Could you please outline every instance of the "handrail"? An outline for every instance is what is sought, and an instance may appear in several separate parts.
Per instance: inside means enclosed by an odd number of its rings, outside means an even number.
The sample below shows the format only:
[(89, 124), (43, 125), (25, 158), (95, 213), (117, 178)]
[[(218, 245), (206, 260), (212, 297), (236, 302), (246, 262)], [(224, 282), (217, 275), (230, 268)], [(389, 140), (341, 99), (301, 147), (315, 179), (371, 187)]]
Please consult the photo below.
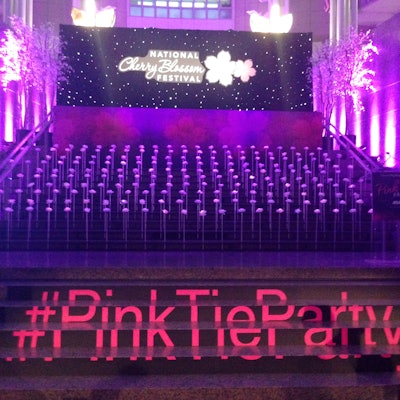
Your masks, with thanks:
[(348, 136), (342, 134), (337, 127), (330, 123), (329, 123), (326, 130), (330, 136), (334, 137), (338, 144), (350, 152), (353, 158), (363, 167), (365, 171), (369, 173), (376, 172), (383, 169), (383, 166), (369, 155), (362, 151), (350, 140)]
[[(50, 112), (46, 117), (46, 119), (40, 123), (34, 128), (20, 141), (0, 164), (0, 184), (2, 184), (6, 178), (13, 169), (25, 155), (29, 151), (33, 144), (33, 139), (39, 140), (48, 129), (52, 122), (52, 113)], [(14, 160), (12, 164), (10, 160)], [(26, 146), (27, 142), (30, 145)]]

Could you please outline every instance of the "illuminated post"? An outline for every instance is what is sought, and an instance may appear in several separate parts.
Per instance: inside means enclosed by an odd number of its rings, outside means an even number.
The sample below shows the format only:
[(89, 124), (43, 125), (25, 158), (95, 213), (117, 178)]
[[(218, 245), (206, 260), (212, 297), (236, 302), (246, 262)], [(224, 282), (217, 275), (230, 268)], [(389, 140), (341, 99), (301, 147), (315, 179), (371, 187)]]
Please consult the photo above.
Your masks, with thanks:
[(346, 6), (347, 0), (338, 0), (337, 5), (337, 10), (336, 31), (336, 37), (338, 41), (346, 36), (347, 36), (348, 23), (348, 19), (347, 16), (348, 15)]
[(2, 3), (0, 3), (0, 11), (1, 19), (3, 23), (6, 22), (5, 9), (5, 5)]
[(27, 23), (27, 19), (26, 10), (27, 12), (26, 6), (26, 2), (23, 0), (19, 0), (18, 3), (18, 13), (17, 15), (23, 20), (26, 25)]
[(330, 0), (330, 40), (331, 42), (335, 42), (337, 39), (336, 29), (337, 13), (337, 0)]
[(27, 25), (31, 27), (33, 27), (33, 0), (26, 0), (25, 7), (25, 20)]
[(358, 27), (358, 0), (355, 0), (350, 3), (350, 20), (351, 26), (353, 26), (356, 30)]
[(9, 17), (15, 15), (21, 18), (26, 25), (32, 27), (33, 21), (33, 0), (8, 0), (3, 3), (3, 21), (7, 21)]
[(3, 140), (7, 142), (12, 142), (14, 141), (13, 132), (13, 118), (14, 112), (13, 108), (14, 104), (14, 94), (9, 91), (4, 92), (5, 104), (5, 117), (4, 136)]
[[(330, 39), (332, 43), (339, 41), (348, 37), (352, 29), (357, 31), (358, 27), (358, 0), (330, 0)], [(335, 120), (334, 125), (339, 126), (341, 130), (346, 129), (346, 113), (344, 101), (341, 99), (334, 109), (333, 115), (331, 120)]]
[(344, 38), (348, 36), (352, 27), (356, 31), (358, 27), (358, 0), (330, 0), (330, 37), (331, 41), (336, 41)]

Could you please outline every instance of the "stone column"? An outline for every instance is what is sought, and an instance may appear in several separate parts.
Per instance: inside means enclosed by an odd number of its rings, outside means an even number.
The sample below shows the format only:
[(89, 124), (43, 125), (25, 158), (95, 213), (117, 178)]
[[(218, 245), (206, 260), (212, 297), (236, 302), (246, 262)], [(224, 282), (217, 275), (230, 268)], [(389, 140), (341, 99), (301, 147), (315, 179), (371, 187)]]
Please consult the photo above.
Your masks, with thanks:
[(22, 19), (25, 24), (32, 27), (33, 21), (33, 0), (5, 0), (3, 6), (3, 17), (6, 23), (9, 17), (15, 15)]
[(25, 21), (28, 26), (32, 27), (33, 25), (33, 0), (25, 0)]
[(348, 36), (352, 28), (357, 30), (358, 24), (358, 0), (330, 0), (330, 37), (331, 41), (335, 41), (339, 40)]
[(335, 42), (337, 39), (337, 26), (336, 28), (337, 22), (337, 1), (339, 0), (330, 0), (330, 28), (329, 26), (330, 40), (331, 42)]
[(352, 0), (354, 1), (350, 1), (350, 26), (357, 30), (358, 28), (358, 5), (359, 1), (357, 0)]

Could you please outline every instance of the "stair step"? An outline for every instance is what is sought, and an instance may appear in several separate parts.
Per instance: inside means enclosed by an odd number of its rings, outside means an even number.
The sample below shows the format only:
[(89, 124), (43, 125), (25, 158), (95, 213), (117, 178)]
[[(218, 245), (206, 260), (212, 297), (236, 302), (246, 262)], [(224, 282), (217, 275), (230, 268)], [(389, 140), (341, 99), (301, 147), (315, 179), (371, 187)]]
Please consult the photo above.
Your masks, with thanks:
[(171, 361), (190, 359), (194, 361), (198, 361), (204, 358), (207, 362), (211, 359), (220, 360), (227, 360), (231, 358), (240, 358), (250, 361), (266, 358), (274, 359), (276, 363), (285, 358), (319, 358), (321, 363), (335, 358), (346, 359), (358, 359), (370, 356), (376, 356), (383, 359), (391, 359), (394, 364), (400, 366), (400, 346), (396, 345), (345, 345), (322, 346), (288, 345), (264, 346), (202, 346), (198, 347), (180, 346), (128, 347), (109, 348), (105, 347), (101, 348), (82, 346), (78, 347), (66, 346), (61, 349), (56, 349), (49, 347), (37, 349), (24, 348), (17, 351), (11, 349), (3, 348), (0, 353), (0, 362), (22, 361), (40, 359), (45, 361), (62, 360), (77, 360), (96, 361), (100, 360), (109, 361), (120, 359), (121, 360), (136, 361), (140, 359), (148, 361), (152, 359), (161, 359)]
[(18, 377), (10, 377), (0, 378), (0, 395), (3, 400), (32, 400), (34, 395), (46, 396), (54, 400), (107, 400), (121, 398), (128, 398), (132, 400), (152, 399), (157, 400), (202, 400), (206, 399), (221, 400), (228, 398), (262, 400), (275, 398), (305, 400), (315, 399), (378, 400), (398, 400), (398, 380), (391, 372), (378, 374), (371, 373), (367, 375), (357, 374), (351, 371), (346, 373), (322, 373), (293, 375), (292, 373), (276, 374), (249, 373), (245, 374), (213, 374), (164, 376), (162, 375), (152, 376), (136, 374), (134, 380), (130, 375), (114, 377), (105, 375), (98, 377), (87, 377), (79, 375), (68, 377), (60, 377), (54, 376), (50, 379), (41, 377), (27, 377), (22, 380)]

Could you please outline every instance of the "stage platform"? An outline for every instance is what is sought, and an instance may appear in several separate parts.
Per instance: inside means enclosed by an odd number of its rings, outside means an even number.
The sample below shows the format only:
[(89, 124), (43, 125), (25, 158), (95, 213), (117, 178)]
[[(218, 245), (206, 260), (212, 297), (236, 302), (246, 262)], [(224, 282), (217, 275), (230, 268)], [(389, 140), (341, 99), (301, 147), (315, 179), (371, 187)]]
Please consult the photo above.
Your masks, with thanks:
[[(367, 399), (398, 400), (400, 391), (399, 309), (400, 305), (400, 258), (397, 253), (381, 252), (154, 252), (16, 252), (1, 252), (0, 283), (0, 366), (3, 372), (0, 378), (0, 396), (1, 400), (50, 399), (64, 400), (143, 399), (245, 399), (250, 395), (255, 399)], [(117, 322), (117, 307), (136, 312), (136, 321)], [(33, 346), (26, 332), (43, 332)], [(139, 330), (135, 349), (126, 339)], [(47, 313), (47, 319), (35, 311), (47, 309), (55, 314)], [(335, 343), (327, 343), (322, 336), (330, 333)], [(18, 344), (15, 336), (25, 338)]]

